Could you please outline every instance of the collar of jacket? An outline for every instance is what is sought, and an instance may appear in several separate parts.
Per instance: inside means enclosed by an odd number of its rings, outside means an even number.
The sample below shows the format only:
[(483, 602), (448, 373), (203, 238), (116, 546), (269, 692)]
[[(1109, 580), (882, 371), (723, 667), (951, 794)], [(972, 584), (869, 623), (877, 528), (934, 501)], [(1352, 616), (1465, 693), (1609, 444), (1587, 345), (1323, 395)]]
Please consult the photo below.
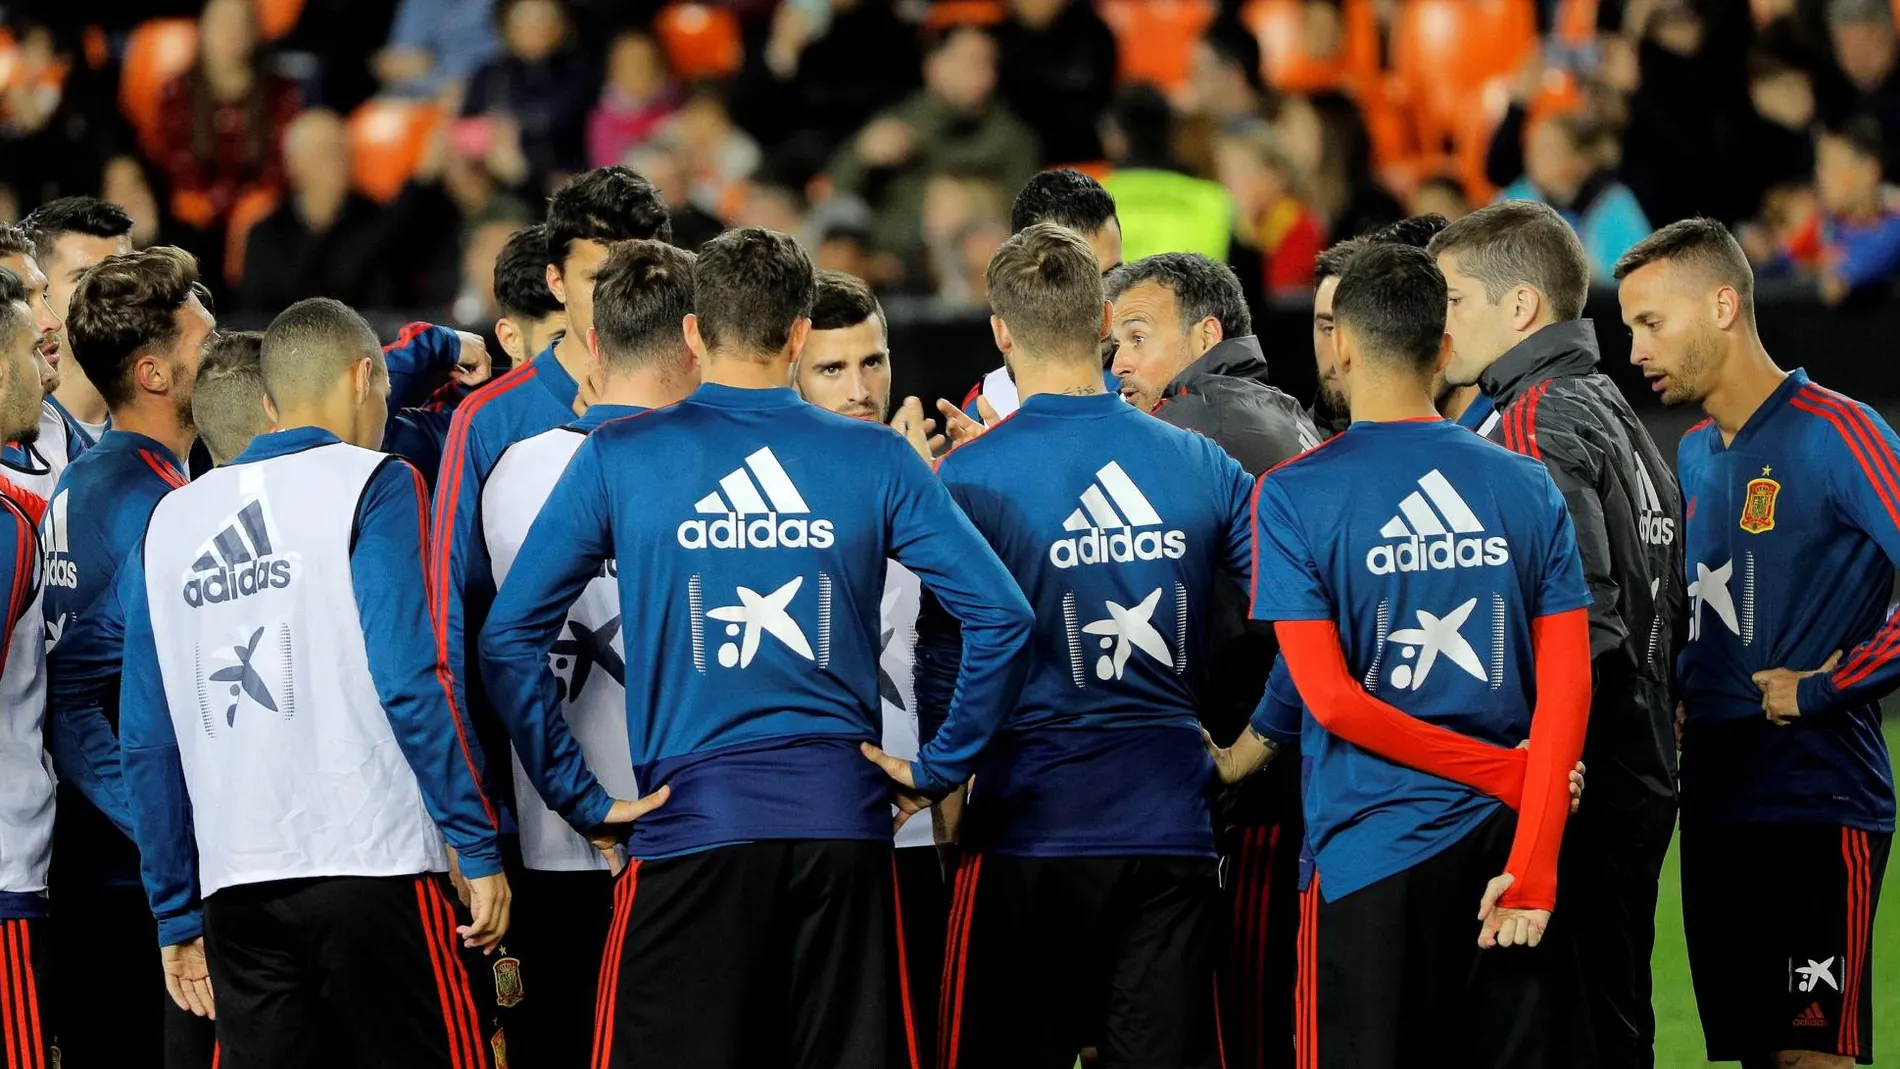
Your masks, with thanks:
[(1553, 378), (1589, 374), (1601, 359), (1592, 319), (1581, 319), (1553, 324), (1538, 331), (1508, 351), (1479, 375), (1479, 385), (1501, 411), (1530, 389)]
[(1248, 335), (1219, 342), (1178, 374), (1162, 392), (1165, 399), (1185, 394), (1195, 380), (1213, 376), (1247, 379), (1265, 383), (1268, 369), (1258, 336)]

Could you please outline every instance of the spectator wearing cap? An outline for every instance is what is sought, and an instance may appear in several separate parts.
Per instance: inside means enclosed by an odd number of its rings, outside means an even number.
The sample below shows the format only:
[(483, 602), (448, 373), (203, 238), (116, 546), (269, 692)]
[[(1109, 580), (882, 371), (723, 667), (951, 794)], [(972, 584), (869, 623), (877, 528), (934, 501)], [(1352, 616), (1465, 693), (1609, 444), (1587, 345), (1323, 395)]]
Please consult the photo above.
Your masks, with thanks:
[(1098, 160), (1103, 156), (1098, 124), (1112, 97), (1117, 67), (1117, 45), (1113, 33), (1088, 0), (1009, 0), (1007, 18), (997, 29), (1000, 93), (1011, 109), (1027, 123), (1037, 136), (1046, 165)]
[(1035, 172), (1038, 155), (1034, 134), (996, 96), (996, 46), (988, 33), (975, 26), (957, 26), (932, 39), (926, 52), (924, 90), (873, 120), (838, 156), (830, 169), (836, 191), (864, 198), (875, 210), (871, 236), (875, 250), (909, 258), (921, 253), (919, 229), (926, 186), (932, 175), (947, 173), (983, 179), (1005, 189), (1016, 189)]

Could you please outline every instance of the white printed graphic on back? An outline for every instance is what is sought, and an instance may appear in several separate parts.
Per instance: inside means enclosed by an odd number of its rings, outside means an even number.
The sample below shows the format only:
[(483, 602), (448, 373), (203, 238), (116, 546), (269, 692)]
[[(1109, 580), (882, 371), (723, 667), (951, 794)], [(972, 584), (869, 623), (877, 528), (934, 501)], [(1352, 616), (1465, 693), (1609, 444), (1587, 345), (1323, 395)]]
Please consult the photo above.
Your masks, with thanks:
[(806, 501), (769, 447), (748, 454), (743, 465), (718, 480), (717, 488), (694, 503), (695, 513), (716, 519), (688, 519), (679, 525), (677, 536), (680, 546), (690, 549), (801, 548), (827, 549), (834, 544), (833, 524), (827, 519), (805, 519), (811, 511)]
[(1481, 537), (1486, 530), (1469, 505), (1439, 470), (1433, 469), (1418, 480), (1418, 488), (1401, 500), (1397, 513), (1378, 530), (1381, 538), (1398, 541), (1373, 546), (1365, 559), (1369, 569), (1376, 575), (1467, 567), (1499, 566), (1509, 562), (1509, 545), (1502, 536)]
[(1095, 478), (1080, 496), (1080, 505), (1063, 521), (1063, 530), (1073, 535), (1052, 542), (1048, 558), (1056, 567), (1065, 569), (1081, 565), (1183, 558), (1186, 552), (1185, 531), (1160, 529), (1165, 523), (1148, 498), (1113, 460), (1095, 472)]

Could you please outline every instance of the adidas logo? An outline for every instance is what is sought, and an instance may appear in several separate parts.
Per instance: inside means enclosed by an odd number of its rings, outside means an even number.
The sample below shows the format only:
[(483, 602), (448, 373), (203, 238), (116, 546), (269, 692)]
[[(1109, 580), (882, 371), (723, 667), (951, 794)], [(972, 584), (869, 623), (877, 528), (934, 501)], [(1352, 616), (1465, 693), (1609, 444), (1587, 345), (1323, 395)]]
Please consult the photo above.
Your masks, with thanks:
[(274, 548), (261, 500), (253, 500), (227, 521), (221, 530), (202, 547), (187, 576), (182, 592), (184, 600), (193, 608), (222, 603), (274, 588), (288, 588), (294, 577), (293, 561), (286, 559), (272, 559)]
[(696, 501), (695, 512), (719, 518), (685, 520), (676, 531), (679, 544), (687, 549), (802, 548), (827, 549), (835, 543), (831, 520), (801, 518), (811, 510), (768, 446), (746, 456), (744, 465), (719, 480), (719, 489)]
[(1141, 528), (1160, 528), (1164, 521), (1118, 463), (1112, 461), (1097, 471), (1095, 481), (1080, 495), (1080, 506), (1064, 520), (1063, 529), (1076, 535), (1055, 541), (1049, 549), (1049, 559), (1056, 567), (1066, 569), (1079, 565), (1183, 558), (1185, 554), (1186, 533), (1178, 530), (1145, 530)]
[(1379, 529), (1381, 538), (1403, 540), (1373, 547), (1366, 556), (1367, 567), (1376, 575), (1444, 569), (1502, 565), (1509, 561), (1508, 543), (1501, 537), (1480, 538), (1485, 529), (1467, 504), (1438, 469), (1434, 469), (1418, 480), (1419, 489), (1406, 496), (1400, 503), (1399, 512)]
[(1675, 537), (1675, 521), (1666, 515), (1656, 487), (1647, 470), (1639, 462), (1637, 469), (1641, 499), (1639, 514), (1639, 537), (1646, 544), (1657, 546), (1672, 545)]
[(1811, 1003), (1809, 1007), (1794, 1018), (1791, 1026), (1798, 1027), (1827, 1027), (1829, 1022), (1825, 1013), (1817, 1003)]
[(68, 510), (68, 491), (63, 491), (55, 495), (42, 521), (43, 565), (43, 582), (47, 585), (71, 589), (77, 586), (77, 562), (68, 557), (69, 539), (67, 520)]

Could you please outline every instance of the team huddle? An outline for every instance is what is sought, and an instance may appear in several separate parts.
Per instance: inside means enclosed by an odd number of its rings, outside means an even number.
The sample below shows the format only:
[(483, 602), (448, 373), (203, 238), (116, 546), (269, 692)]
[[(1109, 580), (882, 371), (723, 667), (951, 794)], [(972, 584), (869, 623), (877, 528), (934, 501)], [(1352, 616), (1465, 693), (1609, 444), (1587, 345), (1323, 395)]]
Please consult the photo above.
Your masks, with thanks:
[[(1598, 363), (1583, 247), (1549, 207), (1506, 201), (1454, 223), (1426, 216), (1335, 246), (1320, 259), (1313, 328), (1321, 391), (1310, 410), (1270, 386), (1239, 283), (1227, 266), (1181, 253), (1122, 263), (1114, 201), (1079, 173), (1048, 171), (1025, 187), (986, 280), (1000, 367), (959, 407), (893, 401), (885, 314), (864, 281), (814, 267), (791, 237), (748, 227), (681, 251), (655, 188), (620, 166), (573, 178), (497, 262), (498, 339), (516, 366), (495, 380), (480, 339), (420, 323), (386, 347), (359, 313), (329, 298), (296, 302), (261, 332), (220, 332), (192, 257), (166, 246), (132, 252), (124, 212), (88, 197), (52, 202), (0, 236), (0, 558), (9, 598), (0, 654), (0, 1067), (609, 1067), (1149, 1067), (1652, 1066), (1650, 962), (1660, 869), (1681, 812), (1684, 925), (1710, 1058), (1809, 1069), (1872, 1063), (1872, 920), (1894, 827), (1894, 794), (1877, 701), (1900, 684), (1900, 624), (1885, 609), (1900, 551), (1900, 441), (1873, 410), (1774, 365), (1758, 340), (1749, 265), (1728, 231), (1703, 219), (1668, 225), (1625, 255), (1616, 272), (1634, 360), (1666, 402), (1704, 408), (1671, 467)], [(1803, 872), (1766, 912), (1752, 893), (1765, 858)]]

